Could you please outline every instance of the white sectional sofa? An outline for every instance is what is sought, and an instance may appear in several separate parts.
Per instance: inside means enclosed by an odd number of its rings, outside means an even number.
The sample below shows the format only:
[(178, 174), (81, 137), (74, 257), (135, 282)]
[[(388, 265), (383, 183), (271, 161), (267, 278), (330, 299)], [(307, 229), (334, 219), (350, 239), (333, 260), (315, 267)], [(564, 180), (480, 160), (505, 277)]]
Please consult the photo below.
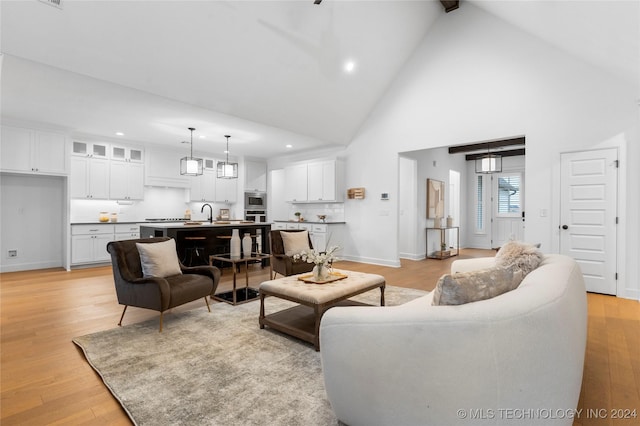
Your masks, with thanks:
[[(581, 389), (587, 329), (586, 293), (582, 274), (574, 259), (560, 255), (546, 255), (540, 266), (527, 275), (517, 289), (487, 300), (455, 306), (431, 306), (432, 293), (398, 307), (335, 307), (326, 312), (321, 322), (320, 335), (321, 358), (326, 390), (331, 405), (339, 420), (351, 426), (398, 425), (480, 425), (510, 424), (571, 425)], [(494, 258), (455, 260), (451, 272), (462, 272), (492, 266)]]

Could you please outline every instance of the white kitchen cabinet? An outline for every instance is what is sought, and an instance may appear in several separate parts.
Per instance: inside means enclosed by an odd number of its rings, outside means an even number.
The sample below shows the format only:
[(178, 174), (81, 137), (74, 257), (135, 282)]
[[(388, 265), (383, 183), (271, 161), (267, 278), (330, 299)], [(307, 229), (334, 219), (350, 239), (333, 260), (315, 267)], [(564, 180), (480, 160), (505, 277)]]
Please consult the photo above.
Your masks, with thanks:
[(328, 249), (329, 247), (336, 246), (344, 248), (345, 227), (344, 224), (338, 223), (331, 224), (313, 224), (311, 239), (315, 249), (322, 250)]
[(109, 145), (105, 143), (99, 142), (95, 142), (73, 141), (72, 146), (72, 155), (76, 156), (103, 159), (109, 159)]
[(267, 164), (263, 162), (247, 160), (244, 165), (245, 167), (245, 191), (256, 192), (266, 192), (267, 188)]
[(342, 191), (338, 190), (337, 185), (341, 171), (339, 169), (339, 163), (335, 160), (329, 160), (318, 162), (312, 162), (308, 164), (308, 202), (334, 202), (341, 201)]
[(201, 202), (215, 202), (216, 184), (216, 172), (213, 170), (205, 168), (203, 175), (197, 176), (193, 176), (190, 178), (191, 182), (190, 191), (190, 201)]
[(71, 264), (98, 263), (110, 261), (110, 255), (106, 249), (107, 243), (114, 240), (114, 226), (111, 224), (98, 224), (94, 225), (72, 225), (71, 229), (72, 233), (71, 242)]
[(116, 224), (114, 227), (114, 236), (113, 241), (119, 241), (132, 239), (136, 239), (140, 238), (140, 232), (139, 225), (135, 224)]
[(110, 163), (110, 175), (109, 198), (119, 200), (140, 200), (144, 198), (144, 166), (142, 163), (121, 161), (112, 161)]
[(344, 223), (320, 223), (298, 222), (274, 222), (271, 229), (278, 230), (289, 230), (304, 229), (308, 230), (313, 247), (316, 250), (323, 251), (332, 246), (344, 247)]
[(215, 202), (230, 204), (237, 202), (237, 179), (231, 179), (217, 178), (216, 176), (215, 183)]
[(1, 145), (0, 170), (5, 171), (23, 172), (35, 174), (68, 175), (67, 151), (67, 143), (65, 135), (61, 134), (8, 126), (2, 126)]
[(295, 203), (320, 203), (339, 202), (343, 201), (343, 177), (342, 162), (338, 160), (325, 160), (323, 161), (314, 161), (306, 163), (293, 165), (285, 168), (285, 201)]
[(75, 156), (71, 158), (71, 165), (70, 186), (71, 198), (98, 199), (109, 199), (109, 161), (101, 158)]
[(143, 163), (143, 150), (139, 148), (127, 147), (128, 146), (111, 145), (111, 160), (138, 163)]
[(307, 164), (298, 164), (286, 167), (285, 168), (285, 200), (289, 202), (307, 202)]
[(188, 176), (180, 175), (180, 159), (188, 154), (188, 150), (181, 151), (173, 150), (167, 150), (155, 148), (147, 148), (144, 153), (145, 175), (144, 184), (148, 186), (155, 186), (185, 188), (189, 188), (191, 183)]

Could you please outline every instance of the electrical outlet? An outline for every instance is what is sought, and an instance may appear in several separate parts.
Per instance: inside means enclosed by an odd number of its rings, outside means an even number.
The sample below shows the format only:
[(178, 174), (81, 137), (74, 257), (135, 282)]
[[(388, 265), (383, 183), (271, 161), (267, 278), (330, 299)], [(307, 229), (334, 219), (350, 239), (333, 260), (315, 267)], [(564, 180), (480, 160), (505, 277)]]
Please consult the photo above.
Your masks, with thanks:
[(8, 250), (8, 257), (10, 258), (14, 258), (18, 256), (17, 250), (15, 249), (11, 249), (13, 250)]

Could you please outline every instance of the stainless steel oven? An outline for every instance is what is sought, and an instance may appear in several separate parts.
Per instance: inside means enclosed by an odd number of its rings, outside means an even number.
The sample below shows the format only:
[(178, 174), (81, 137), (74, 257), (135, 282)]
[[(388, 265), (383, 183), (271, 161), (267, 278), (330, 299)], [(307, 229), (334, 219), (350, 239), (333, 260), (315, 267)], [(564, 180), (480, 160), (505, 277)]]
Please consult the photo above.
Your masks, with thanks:
[(245, 210), (245, 220), (257, 222), (261, 222), (263, 223), (267, 221), (266, 218), (266, 211), (264, 210)]
[(267, 206), (267, 194), (263, 192), (245, 192), (245, 210), (266, 210)]

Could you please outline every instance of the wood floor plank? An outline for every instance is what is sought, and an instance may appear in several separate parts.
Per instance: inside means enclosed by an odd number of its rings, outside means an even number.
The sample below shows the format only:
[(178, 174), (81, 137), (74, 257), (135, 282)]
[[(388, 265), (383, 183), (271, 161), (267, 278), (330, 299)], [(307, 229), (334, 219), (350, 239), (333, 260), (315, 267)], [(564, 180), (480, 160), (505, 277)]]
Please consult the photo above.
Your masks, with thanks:
[[(82, 353), (71, 341), (75, 337), (116, 327), (123, 308), (117, 304), (111, 268), (104, 266), (67, 271), (58, 268), (43, 270), (0, 274), (0, 354), (1, 358), (0, 407), (0, 421), (1, 425), (40, 425), (51, 424), (74, 425), (131, 425), (126, 414), (87, 362)], [(638, 398), (640, 385), (640, 306), (638, 302), (602, 295), (588, 294), (588, 336), (583, 383), (578, 407), (584, 410), (624, 408), (625, 404), (640, 409)], [(462, 250), (460, 256), (444, 260), (401, 260), (401, 267), (396, 268), (342, 261), (335, 264), (337, 268), (382, 274), (389, 285), (432, 291), (440, 275), (449, 272), (451, 263), (457, 259), (494, 255), (494, 251)], [(129, 308), (123, 321), (125, 325), (159, 317), (157, 312), (138, 308)], [(627, 424), (606, 419), (583, 416), (574, 421), (576, 426), (590, 425)], [(250, 284), (254, 286), (268, 278), (268, 270), (255, 265), (250, 268)], [(192, 309), (207, 309), (201, 299), (174, 309), (166, 315), (172, 315)], [(225, 269), (218, 291), (230, 290), (232, 274)], [(238, 280), (238, 285), (244, 285), (244, 276)]]

